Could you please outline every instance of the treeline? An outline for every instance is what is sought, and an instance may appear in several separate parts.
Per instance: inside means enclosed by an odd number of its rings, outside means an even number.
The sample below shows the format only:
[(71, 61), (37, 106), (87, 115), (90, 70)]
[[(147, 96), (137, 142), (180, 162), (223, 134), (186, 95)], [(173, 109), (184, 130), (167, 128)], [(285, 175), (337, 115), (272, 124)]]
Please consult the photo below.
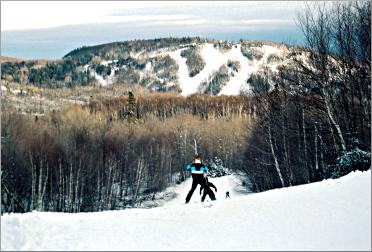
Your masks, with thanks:
[(99, 45), (95, 46), (85, 47), (78, 48), (65, 55), (63, 58), (76, 58), (85, 59), (87, 64), (93, 56), (97, 56), (101, 57), (106, 60), (109, 60), (113, 58), (125, 58), (129, 57), (131, 52), (137, 53), (145, 51), (151, 51), (169, 47), (177, 47), (180, 45), (200, 42), (202, 38), (196, 37), (186, 37), (178, 38), (170, 37), (168, 38), (162, 38), (143, 40), (134, 40), (121, 42), (117, 42)]
[[(223, 51), (230, 50), (233, 46), (233, 42), (212, 40), (213, 39), (202, 39), (198, 37), (190, 37), (174, 38), (170, 37), (147, 40), (136, 40), (120, 42), (116, 42), (88, 47), (83, 47), (76, 49), (69, 53), (60, 60), (46, 62), (36, 61), (6, 62), (2, 63), (1, 79), (10, 82), (33, 85), (45, 88), (53, 88), (83, 86), (99, 84), (94, 77), (94, 72), (106, 79), (115, 70), (115, 77), (111, 82), (121, 84), (139, 84), (153, 91), (179, 91), (178, 80), (178, 67), (175, 61), (170, 57), (164, 57), (146, 58), (146, 53), (163, 50), (184, 48), (181, 55), (187, 59), (186, 62), (191, 78), (199, 73), (204, 67), (205, 63), (200, 54), (200, 44), (205, 42), (213, 43), (215, 48)], [(246, 48), (247, 46), (262, 45), (260, 41), (254, 42), (242, 40), (242, 51), (250, 60), (254, 56), (260, 58), (261, 56), (251, 48)], [(209, 89), (215, 94), (220, 88), (221, 83), (225, 81), (227, 77), (225, 71), (221, 76), (214, 74), (215, 79)], [(153, 74), (146, 75), (142, 78), (140, 72), (144, 70), (147, 63), (151, 63)], [(145, 57), (136, 59), (133, 55), (143, 53)], [(174, 85), (167, 85), (170, 83)]]
[[(144, 95), (138, 95), (136, 98), (136, 109), (135, 113), (137, 118), (145, 120), (150, 117), (154, 116), (164, 120), (175, 115), (184, 113), (192, 115), (203, 119), (226, 118), (230, 119), (235, 117), (244, 118), (255, 117), (255, 100), (250, 96), (211, 96), (200, 94), (194, 94), (186, 97), (173, 93), (152, 93)], [(116, 120), (125, 119), (128, 108), (128, 96), (123, 95), (115, 98), (98, 98), (93, 97), (87, 106), (91, 113), (103, 112), (112, 120)]]
[[(304, 33), (307, 43), (306, 58), (296, 54), (295, 64), (280, 69), (275, 76), (267, 69), (264, 75), (252, 77), (251, 82), (254, 82), (257, 102), (257, 121), (248, 142), (244, 161), (247, 165), (243, 170), (253, 182), (255, 191), (259, 191), (343, 176), (353, 170), (366, 170), (371, 168), (370, 146), (371, 132), (370, 84), (371, 70), (371, 38), (370, 34), (371, 20), (371, 1), (363, 2), (339, 2), (332, 5), (315, 3), (308, 5), (299, 18), (299, 23)], [(272, 83), (276, 83), (275, 88), (271, 91)]]
[[(90, 73), (90, 71), (84, 71), (84, 66), (89, 64), (94, 71), (101, 75), (105, 76), (110, 75), (112, 67), (101, 65), (101, 61), (117, 59), (117, 61), (114, 65), (118, 67), (126, 66), (130, 71), (134, 69), (142, 70), (145, 66), (143, 62), (139, 62), (132, 58), (132, 53), (148, 52), (170, 47), (178, 47), (185, 44), (195, 43), (202, 40), (198, 37), (184, 37), (182, 38), (163, 38), (148, 40), (136, 40), (112, 43), (88, 47), (84, 47), (76, 49), (64, 56), (62, 60), (58, 61), (43, 63), (41, 64), (37, 61), (5, 62), (1, 64), (1, 79), (12, 82), (50, 88), (69, 87), (73, 87), (77, 85), (91, 85), (95, 83), (95, 79)], [(123, 78), (123, 74), (121, 74), (121, 80), (129, 81), (125, 83), (133, 82), (137, 79)], [(172, 68), (165, 72), (172, 73), (169, 79), (174, 79), (173, 66), (169, 66)]]
[[(237, 103), (245, 103), (246, 98), (226, 97), (217, 98), (205, 96), (190, 97), (188, 103), (197, 104), (193, 109), (187, 111), (186, 98), (180, 96), (172, 98), (165, 95), (151, 95), (147, 98), (142, 96), (136, 99), (132, 96), (120, 103), (121, 99), (102, 102), (99, 108), (78, 105), (57, 111), (51, 111), (40, 117), (18, 113), (9, 109), (2, 112), (2, 191), (2, 212), (53, 211), (74, 212), (119, 209), (138, 206), (145, 200), (154, 198), (156, 193), (175, 183), (185, 180), (185, 165), (191, 161), (194, 155), (194, 139), (197, 143), (199, 151), (207, 162), (214, 163), (217, 157), (225, 167), (233, 167), (240, 158), (247, 133), (244, 126), (250, 118), (244, 116), (245, 112), (239, 116)], [(206, 113), (210, 113), (208, 104), (215, 106), (219, 104), (226, 107), (220, 116), (205, 118)], [(125, 102), (125, 115), (123, 119), (111, 117), (111, 112), (122, 109)], [(174, 113), (163, 111), (172, 111), (172, 107), (176, 107)], [(142, 118), (137, 112), (143, 111)]]
[(38, 64), (38, 61), (6, 62), (1, 64), (1, 79), (10, 82), (14, 82), (22, 84), (29, 84), (41, 87), (53, 88), (68, 87), (73, 87), (77, 85), (85, 86), (90, 84), (94, 81), (94, 77), (87, 72), (83, 71), (80, 62), (75, 60), (67, 59), (62, 61), (48, 62), (45, 64)]

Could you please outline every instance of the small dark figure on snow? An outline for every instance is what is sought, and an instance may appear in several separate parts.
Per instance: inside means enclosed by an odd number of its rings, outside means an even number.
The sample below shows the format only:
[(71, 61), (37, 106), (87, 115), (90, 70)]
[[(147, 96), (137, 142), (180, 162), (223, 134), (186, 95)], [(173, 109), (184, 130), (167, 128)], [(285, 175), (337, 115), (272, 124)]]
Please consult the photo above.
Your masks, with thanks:
[(230, 198), (230, 195), (228, 190), (226, 193), (226, 198)]
[(216, 189), (215, 185), (208, 181), (208, 179), (205, 175), (204, 181), (205, 179), (205, 184), (200, 189), (200, 195), (204, 189), (204, 192), (201, 200), (203, 203), (205, 199), (207, 194), (209, 194), (208, 195), (212, 201), (216, 200), (215, 194), (213, 192), (210, 187), (212, 187), (216, 190), (214, 191), (217, 192), (217, 187)]

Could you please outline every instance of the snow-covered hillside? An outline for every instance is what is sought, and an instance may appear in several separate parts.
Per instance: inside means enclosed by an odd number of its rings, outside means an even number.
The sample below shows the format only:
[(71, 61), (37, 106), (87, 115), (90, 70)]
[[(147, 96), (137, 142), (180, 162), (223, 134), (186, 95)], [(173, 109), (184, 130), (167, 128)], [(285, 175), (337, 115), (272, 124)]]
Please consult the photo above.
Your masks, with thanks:
[(233, 60), (237, 61), (241, 64), (241, 68), (238, 73), (228, 81), (219, 94), (233, 95), (237, 95), (244, 89), (251, 70), (248, 59), (241, 54), (241, 46), (240, 44), (233, 46), (233, 48), (227, 52), (223, 53), (214, 47), (213, 44), (207, 43), (202, 46), (201, 55), (206, 63), (206, 65), (202, 71), (198, 74), (196, 76), (190, 77), (186, 64), (186, 59), (181, 57), (181, 49), (171, 53), (170, 55), (175, 59), (179, 66), (179, 81), (181, 90), (183, 95), (187, 95), (197, 93), (200, 84), (204, 81), (209, 81), (209, 77), (223, 65), (228, 63), (228, 60)]
[[(68, 214), (64, 213), (34, 213), (4, 215), (1, 219), (1, 250), (343, 250), (371, 250), (371, 174), (370, 170), (366, 172), (355, 172), (336, 180), (328, 180), (316, 183), (253, 194), (241, 194), (239, 185), (239, 180), (233, 175), (209, 180), (218, 187), (217, 199), (210, 208), (205, 208), (199, 201), (198, 189), (196, 190), (190, 203), (185, 206), (184, 199), (190, 186), (191, 179), (169, 190), (177, 194), (177, 197), (160, 207), (148, 209), (132, 209), (121, 211), (110, 211), (95, 213)], [(231, 191), (231, 199), (224, 199), (225, 190)]]
[[(219, 44), (205, 42), (199, 44), (179, 45), (178, 47), (166, 48), (143, 53), (131, 54), (134, 59), (147, 63), (145, 69), (137, 69), (133, 70), (140, 76), (140, 81), (147, 81), (153, 77), (153, 82), (158, 82), (166, 86), (172, 86), (176, 85), (180, 88), (182, 95), (189, 95), (195, 93), (208, 92), (203, 85), (207, 87), (211, 80), (216, 75), (222, 66), (228, 66), (229, 62), (234, 62), (239, 64), (239, 68), (234, 70), (230, 69), (228, 81), (221, 83), (216, 94), (234, 95), (238, 95), (243, 92), (250, 92), (250, 86), (247, 81), (252, 74), (259, 74), (265, 67), (275, 72), (278, 66), (282, 64), (288, 64), (291, 60), (288, 56), (289, 50), (286, 46), (278, 45), (269, 45), (263, 44), (259, 46), (248, 46), (240, 43), (234, 44), (229, 44), (229, 48), (224, 48)], [(178, 80), (167, 80), (167, 78), (159, 77), (165, 69), (163, 69), (159, 72), (151, 68), (151, 62), (154, 58), (167, 56), (174, 60), (178, 70), (177, 72)], [(191, 77), (186, 63), (186, 58), (181, 56), (181, 52), (192, 46), (200, 50), (200, 57), (204, 60), (205, 65), (201, 71), (194, 76)], [(113, 78), (118, 70), (128, 68), (125, 66), (116, 67), (116, 59), (102, 61), (100, 64), (106, 67), (111, 67), (111, 74), (105, 77), (97, 73), (89, 64), (84, 66), (84, 71), (90, 70), (90, 74), (103, 86), (107, 86), (113, 83)], [(153, 88), (152, 83), (148, 86)], [(243, 51), (247, 52), (244, 55)]]

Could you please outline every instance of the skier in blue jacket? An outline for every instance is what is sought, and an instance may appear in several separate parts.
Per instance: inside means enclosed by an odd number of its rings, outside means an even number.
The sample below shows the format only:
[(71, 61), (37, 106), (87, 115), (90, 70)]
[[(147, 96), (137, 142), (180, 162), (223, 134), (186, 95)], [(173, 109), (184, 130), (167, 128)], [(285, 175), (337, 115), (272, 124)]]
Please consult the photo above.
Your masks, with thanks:
[(202, 187), (204, 187), (205, 183), (204, 177), (203, 173), (208, 171), (208, 169), (206, 165), (204, 165), (201, 156), (197, 155), (196, 155), (193, 162), (191, 164), (187, 165), (186, 170), (191, 170), (193, 182), (192, 181), (192, 186), (186, 198), (186, 202), (187, 204), (190, 200), (194, 191), (196, 188), (198, 184)]

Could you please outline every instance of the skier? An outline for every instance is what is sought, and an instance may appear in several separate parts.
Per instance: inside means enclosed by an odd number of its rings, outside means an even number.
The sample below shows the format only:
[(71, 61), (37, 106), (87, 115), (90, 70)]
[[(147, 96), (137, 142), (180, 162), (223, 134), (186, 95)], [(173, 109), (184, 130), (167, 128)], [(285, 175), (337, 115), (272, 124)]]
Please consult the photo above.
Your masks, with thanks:
[(204, 202), (206, 196), (208, 193), (208, 195), (212, 201), (216, 200), (215, 194), (213, 192), (210, 187), (212, 187), (216, 190), (214, 191), (217, 192), (217, 187), (216, 189), (215, 185), (208, 181), (207, 175), (206, 177), (205, 175), (204, 182), (205, 183), (204, 187), (201, 187), (200, 190), (200, 195), (204, 189), (204, 192), (201, 201)]
[(208, 171), (208, 169), (203, 163), (201, 156), (197, 155), (196, 155), (192, 164), (187, 165), (186, 170), (191, 170), (193, 182), (192, 181), (192, 186), (188, 194), (187, 193), (186, 202), (184, 203), (188, 203), (190, 200), (194, 191), (196, 188), (198, 184), (202, 187), (204, 187), (205, 183), (203, 175), (204, 172)]

